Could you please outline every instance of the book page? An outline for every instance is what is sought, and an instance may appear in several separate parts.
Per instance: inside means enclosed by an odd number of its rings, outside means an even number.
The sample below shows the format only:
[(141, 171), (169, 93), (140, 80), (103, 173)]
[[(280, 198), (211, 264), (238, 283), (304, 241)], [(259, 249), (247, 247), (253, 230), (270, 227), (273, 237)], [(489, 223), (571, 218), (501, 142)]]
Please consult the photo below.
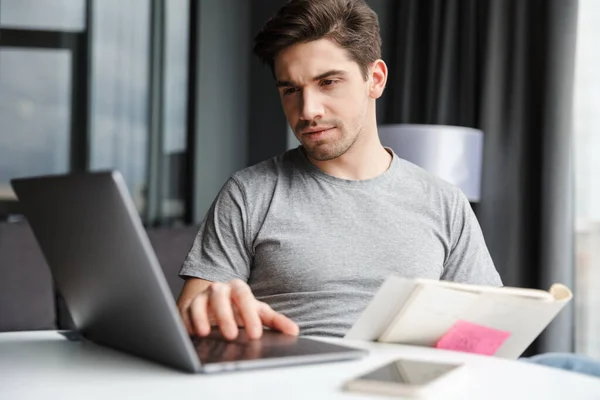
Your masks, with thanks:
[(418, 279), (419, 282), (452, 288), (456, 290), (462, 290), (475, 293), (496, 293), (504, 295), (516, 296), (536, 299), (553, 302), (556, 298), (548, 291), (537, 289), (532, 289), (512, 287), (503, 286), (503, 287), (486, 286), (482, 285), (476, 285), (446, 281), (441, 281), (422, 279)]
[(511, 333), (494, 355), (507, 358), (518, 358), (572, 298), (572, 293), (565, 285), (554, 284), (549, 291), (512, 288), (497, 288), (422, 279), (409, 279), (393, 276), (387, 279), (345, 337), (349, 339), (370, 340), (417, 345), (432, 346), (460, 320)]
[(383, 284), (355, 323), (345, 337), (346, 339), (374, 341), (382, 334), (409, 297), (415, 285), (415, 281), (394, 276), (390, 276)]
[(549, 292), (552, 294), (556, 301), (565, 302), (567, 302), (571, 300), (573, 295), (569, 288), (564, 285), (556, 283), (551, 286)]
[(507, 296), (503, 296), (496, 294), (486, 293), (480, 295), (476, 303), (463, 314), (463, 319), (487, 327), (510, 332), (510, 336), (496, 352), (496, 356), (507, 358), (517, 359), (554, 318), (567, 302), (561, 301), (552, 303), (540, 302), (536, 300)]
[(414, 293), (384, 333), (379, 339), (380, 341), (418, 345), (433, 346), (459, 319), (463, 319), (464, 313), (474, 305), (480, 294), (457, 290), (442, 286), (419, 283), (419, 290)]

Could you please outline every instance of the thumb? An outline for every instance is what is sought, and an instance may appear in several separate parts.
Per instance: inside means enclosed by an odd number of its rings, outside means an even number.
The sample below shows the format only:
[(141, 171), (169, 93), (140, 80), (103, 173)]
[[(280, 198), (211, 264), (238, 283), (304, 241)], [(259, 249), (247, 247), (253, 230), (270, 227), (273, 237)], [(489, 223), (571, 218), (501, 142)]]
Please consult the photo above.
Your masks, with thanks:
[(299, 328), (297, 324), (287, 317), (273, 310), (267, 303), (259, 302), (258, 312), (262, 322), (267, 327), (280, 331), (285, 334), (296, 336), (299, 334)]

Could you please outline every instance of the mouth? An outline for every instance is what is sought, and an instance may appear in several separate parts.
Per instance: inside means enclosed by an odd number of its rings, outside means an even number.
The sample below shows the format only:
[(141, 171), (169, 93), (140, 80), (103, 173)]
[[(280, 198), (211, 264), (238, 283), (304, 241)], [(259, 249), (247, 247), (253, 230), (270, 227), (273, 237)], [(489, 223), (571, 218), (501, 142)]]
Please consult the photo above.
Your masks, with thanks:
[(332, 128), (328, 128), (315, 130), (307, 131), (302, 132), (302, 136), (310, 140), (316, 140), (320, 139), (324, 137), (335, 129), (333, 126)]

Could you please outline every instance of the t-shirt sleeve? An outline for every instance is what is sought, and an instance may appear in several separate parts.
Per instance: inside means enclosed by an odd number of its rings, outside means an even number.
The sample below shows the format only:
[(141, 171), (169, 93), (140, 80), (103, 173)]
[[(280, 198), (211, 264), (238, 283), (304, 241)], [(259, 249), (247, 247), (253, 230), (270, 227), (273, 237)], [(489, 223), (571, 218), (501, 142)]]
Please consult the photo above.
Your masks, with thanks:
[(203, 221), (189, 253), (185, 260), (179, 273), (183, 277), (195, 277), (211, 281), (225, 282), (237, 278), (245, 281), (249, 279), (252, 258), (249, 251), (248, 234), (248, 216), (244, 194), (238, 182), (232, 177), (224, 185), (210, 208)]
[(454, 194), (454, 206), (451, 215), (451, 240), (452, 246), (445, 263), (441, 279), (465, 283), (495, 286), (502, 286), (502, 282), (489, 253), (478, 221), (464, 193), (458, 189)]

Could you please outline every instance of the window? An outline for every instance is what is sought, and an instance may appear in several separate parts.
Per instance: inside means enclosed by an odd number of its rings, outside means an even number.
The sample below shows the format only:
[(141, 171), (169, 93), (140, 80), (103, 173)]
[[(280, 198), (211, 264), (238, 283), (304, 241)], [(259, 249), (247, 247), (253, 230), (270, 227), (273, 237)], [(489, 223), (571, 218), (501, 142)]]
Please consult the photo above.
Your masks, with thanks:
[(0, 0), (0, 25), (5, 28), (24, 28), (38, 30), (81, 31), (85, 30), (85, 0)]
[[(144, 217), (149, 198), (148, 185), (150, 162), (148, 155), (150, 143), (149, 106), (150, 89), (151, 13), (151, 3), (147, 0), (104, 0), (93, 2), (92, 47), (91, 170), (117, 169), (123, 175), (138, 209)], [(161, 66), (163, 83), (162, 96), (162, 144), (159, 177), (160, 189), (153, 201), (158, 203), (158, 212), (154, 220), (146, 223), (161, 223), (184, 219), (185, 173), (187, 147), (187, 94), (189, 30), (189, 0), (169, 0), (164, 3), (164, 60)]]
[(92, 2), (92, 30), (91, 37), (92, 59), (91, 115), (90, 132), (91, 143), (90, 166), (92, 170), (118, 169), (123, 176), (133, 199), (139, 209), (143, 208), (145, 196), (148, 136), (148, 97), (150, 13), (150, 2), (146, 0), (103, 0)]
[(163, 150), (165, 158), (163, 176), (165, 184), (161, 198), (162, 207), (161, 212), (161, 219), (165, 221), (180, 221), (184, 218), (186, 183), (187, 185), (186, 166), (188, 154), (187, 143), (187, 124), (188, 62), (189, 30), (189, 17), (190, 11), (189, 0), (168, 0), (166, 4), (165, 39), (164, 102), (164, 136)]
[(574, 148), (576, 192), (575, 196), (576, 232), (576, 284), (575, 291), (576, 319), (576, 351), (600, 359), (600, 283), (600, 158), (597, 154), (600, 149), (600, 54), (597, 47), (600, 40), (600, 3), (596, 0), (581, 0), (579, 4), (579, 13), (576, 61), (574, 104)]
[(119, 170), (123, 176), (133, 199), (147, 224), (157, 224), (183, 222), (187, 196), (190, 189), (187, 180), (188, 139), (187, 106), (190, 34), (190, 0), (0, 0), (0, 174), (0, 220), (18, 212), (18, 205), (9, 184), (11, 178), (89, 170)]
[(70, 127), (70, 82), (71, 54), (66, 50), (36, 50), (8, 48), (0, 48), (0, 118), (3, 134), (0, 135), (0, 182), (7, 185), (10, 179), (15, 177), (40, 174), (63, 173), (69, 171)]
[[(75, 135), (85, 123), (87, 109), (85, 105), (86, 91), (84, 65), (86, 49), (85, 1), (47, 1), (33, 7), (32, 0), (0, 0), (0, 120), (2, 127), (0, 134), (0, 219), (4, 218), (4, 209), (12, 209), (15, 198), (8, 181), (13, 178), (32, 175), (64, 173), (81, 164), (73, 145), (79, 143), (81, 135)], [(56, 30), (64, 26), (65, 31)]]

